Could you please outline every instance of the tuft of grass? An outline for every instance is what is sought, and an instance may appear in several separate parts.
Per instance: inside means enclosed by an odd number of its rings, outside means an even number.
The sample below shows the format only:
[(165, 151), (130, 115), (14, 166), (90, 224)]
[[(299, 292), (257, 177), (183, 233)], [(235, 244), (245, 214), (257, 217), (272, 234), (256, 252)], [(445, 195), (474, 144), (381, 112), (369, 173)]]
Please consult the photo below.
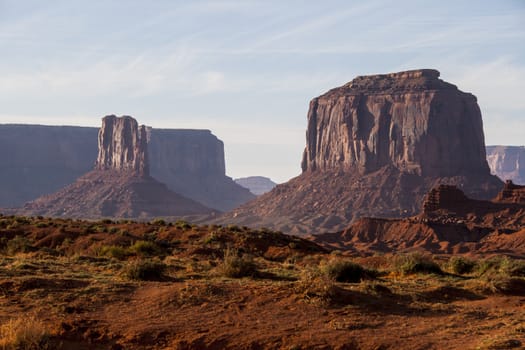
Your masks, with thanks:
[(129, 251), (136, 254), (140, 256), (155, 256), (160, 255), (162, 254), (162, 250), (156, 243), (149, 241), (136, 241), (133, 245), (129, 247)]
[(327, 274), (329, 278), (333, 279), (338, 282), (357, 283), (365, 279), (369, 278), (373, 278), (378, 275), (376, 271), (369, 270), (354, 262), (346, 260), (334, 260), (323, 267), (323, 272)]
[(257, 268), (251, 257), (244, 255), (241, 256), (237, 250), (231, 249), (227, 249), (224, 253), (224, 258), (222, 262), (218, 267), (218, 269), (223, 276), (232, 278), (253, 277), (257, 275)]
[(44, 323), (34, 317), (26, 317), (14, 318), (0, 326), (0, 349), (7, 350), (23, 350), (46, 349), (50, 349), (49, 338), (50, 335), (45, 326)]
[(305, 301), (324, 306), (328, 306), (337, 302), (340, 298), (340, 288), (338, 288), (333, 279), (316, 267), (305, 268), (301, 273), (300, 278), (296, 283), (294, 287), (295, 292), (299, 294)]
[(6, 243), (6, 253), (9, 255), (13, 255), (17, 253), (23, 253), (28, 252), (33, 250), (33, 248), (30, 243), (28, 239), (22, 236), (17, 235)]
[(431, 257), (420, 253), (411, 253), (397, 256), (394, 262), (396, 271), (404, 275), (415, 274), (419, 273), (428, 274), (433, 274), (442, 275), (443, 273), (442, 269), (437, 263), (433, 261)]
[(133, 254), (128, 249), (121, 246), (112, 245), (110, 246), (103, 246), (100, 248), (99, 255), (103, 256), (107, 256), (120, 260), (124, 260)]
[(474, 269), (476, 266), (476, 262), (472, 260), (463, 257), (457, 256), (453, 256), (448, 262), (448, 266), (451, 272), (461, 275), (466, 274), (472, 273)]
[(132, 280), (143, 281), (158, 281), (164, 279), (164, 273), (167, 267), (167, 265), (159, 261), (147, 260), (135, 260), (129, 262), (125, 267), (124, 273), (126, 277)]

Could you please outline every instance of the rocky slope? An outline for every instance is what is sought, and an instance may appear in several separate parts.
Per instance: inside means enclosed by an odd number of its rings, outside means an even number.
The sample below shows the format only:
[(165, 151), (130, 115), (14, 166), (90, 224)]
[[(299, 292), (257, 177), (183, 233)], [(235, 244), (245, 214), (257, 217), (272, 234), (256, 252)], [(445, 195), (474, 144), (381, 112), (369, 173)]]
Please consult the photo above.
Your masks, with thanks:
[(346, 84), (312, 100), (308, 114), (307, 140), (302, 162), (303, 173), (287, 183), (278, 186), (270, 192), (226, 215), (223, 220), (242, 224), (267, 226), (292, 233), (316, 233), (340, 230), (353, 220), (363, 216), (407, 216), (416, 214), (421, 208), (425, 194), (439, 183), (456, 184), (469, 195), (478, 198), (492, 198), (503, 183), (490, 173), (486, 158), (481, 114), (474, 95), (460, 91), (457, 87), (439, 79), (439, 72), (428, 69), (380, 75), (358, 77)]
[(426, 197), (422, 213), (413, 217), (401, 219), (361, 218), (341, 232), (323, 234), (311, 238), (316, 242), (341, 249), (364, 253), (412, 250), (423, 250), (428, 252), (446, 254), (471, 253), (482, 254), (523, 254), (525, 239), (525, 186), (518, 186), (509, 181), (495, 199), (491, 201), (470, 199), (455, 186), (441, 185), (431, 190)]
[[(15, 125), (0, 125), (0, 155), (2, 159), (0, 163), (0, 207), (17, 207), (40, 196), (52, 193), (72, 183), (79, 177), (93, 169), (97, 156), (97, 142), (98, 128), (59, 126)], [(249, 191), (234, 183), (232, 179), (225, 175), (224, 144), (208, 130), (155, 129), (147, 128), (148, 142), (148, 156), (151, 175), (168, 186), (171, 190), (223, 212), (255, 198)], [(102, 164), (124, 161), (127, 156), (122, 159), (104, 160)], [(127, 154), (132, 154), (132, 150), (126, 149)]]
[(251, 176), (249, 177), (240, 178), (233, 180), (239, 185), (250, 190), (250, 192), (256, 195), (261, 195), (270, 191), (274, 188), (277, 184), (269, 178), (260, 176)]
[(487, 154), (487, 160), (492, 173), (503, 180), (511, 180), (517, 184), (525, 184), (525, 146), (486, 146)]
[(136, 120), (128, 116), (122, 117), (108, 116), (103, 119), (101, 128), (99, 132), (99, 150), (94, 170), (77, 179), (74, 183), (53, 194), (46, 195), (26, 204), (18, 213), (26, 215), (39, 215), (55, 217), (82, 218), (94, 219), (103, 217), (130, 218), (146, 219), (162, 216), (172, 217), (177, 216), (203, 214), (211, 214), (212, 210), (194, 201), (169, 190), (166, 186), (149, 176), (148, 154), (146, 128), (137, 124)]

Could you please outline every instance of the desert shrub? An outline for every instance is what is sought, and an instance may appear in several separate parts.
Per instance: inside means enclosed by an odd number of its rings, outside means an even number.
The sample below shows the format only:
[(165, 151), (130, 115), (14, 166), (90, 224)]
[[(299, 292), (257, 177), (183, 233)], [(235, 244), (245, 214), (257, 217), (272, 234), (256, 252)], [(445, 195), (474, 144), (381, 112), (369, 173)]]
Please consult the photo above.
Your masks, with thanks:
[(450, 271), (451, 271), (456, 274), (467, 274), (472, 272), (476, 266), (476, 262), (467, 258), (454, 256), (450, 259), (448, 263)]
[(479, 261), (476, 270), (479, 276), (493, 276), (497, 275), (519, 277), (525, 277), (525, 262), (521, 260), (517, 260), (504, 256), (496, 256), (488, 259), (483, 260)]
[(331, 278), (338, 282), (357, 283), (364, 279), (369, 278), (373, 278), (376, 274), (375, 272), (370, 270), (366, 269), (360, 265), (351, 261), (345, 260), (334, 260), (329, 263), (323, 268), (323, 272), (327, 274), (329, 278)]
[(304, 299), (309, 302), (323, 306), (327, 306), (336, 303), (340, 296), (340, 290), (335, 284), (334, 279), (330, 278), (327, 274), (322, 272), (318, 267), (309, 267), (302, 270), (299, 280), (296, 283), (293, 290), (300, 295)]
[(159, 218), (154, 220), (150, 223), (153, 225), (162, 226), (166, 226), (166, 221), (163, 219), (161, 219)]
[(227, 277), (234, 278), (238, 278), (252, 276), (252, 277), (257, 274), (257, 270), (256, 266), (251, 257), (244, 255), (240, 256), (238, 251), (231, 249), (227, 249), (224, 254), (224, 258), (222, 262), (218, 267), (218, 268), (222, 275)]
[(0, 349), (7, 350), (29, 350), (46, 349), (50, 348), (49, 343), (49, 334), (42, 322), (33, 317), (22, 317), (13, 319), (0, 326)]
[(162, 249), (155, 243), (150, 241), (136, 241), (133, 245), (129, 247), (129, 251), (138, 255), (143, 256), (154, 256), (159, 255), (162, 253)]
[(123, 260), (130, 256), (131, 252), (126, 248), (119, 246), (111, 245), (113, 246), (103, 246), (100, 248), (99, 255), (104, 256), (112, 257), (116, 259)]
[(125, 267), (125, 276), (131, 280), (152, 281), (156, 281), (164, 279), (164, 273), (167, 267), (166, 264), (159, 261), (147, 260), (135, 260), (129, 262)]
[(179, 220), (175, 222), (175, 226), (180, 229), (183, 230), (190, 230), (192, 227), (189, 223), (183, 220)]
[(31, 251), (33, 248), (30, 243), (28, 239), (22, 236), (17, 235), (6, 243), (6, 253), (10, 255), (18, 253), (22, 253)]
[(405, 275), (418, 273), (435, 274), (443, 274), (443, 272), (439, 265), (429, 256), (418, 253), (410, 253), (412, 254), (401, 255), (397, 256), (394, 262), (396, 271), (400, 273)]

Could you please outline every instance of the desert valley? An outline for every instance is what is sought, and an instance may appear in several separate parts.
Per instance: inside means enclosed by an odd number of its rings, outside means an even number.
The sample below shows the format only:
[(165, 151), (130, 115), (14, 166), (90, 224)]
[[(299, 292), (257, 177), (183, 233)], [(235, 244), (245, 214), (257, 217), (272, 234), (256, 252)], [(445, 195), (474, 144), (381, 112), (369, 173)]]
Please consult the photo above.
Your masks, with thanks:
[(429, 68), (392, 73), (360, 76), (311, 100), (307, 117), (306, 140), (300, 175), (280, 185), (260, 176), (234, 180), (226, 175), (224, 144), (210, 130), (164, 129), (141, 125), (132, 116), (104, 116), (101, 128), (0, 124), (0, 149), (3, 153), (0, 180), (0, 349), (516, 349), (525, 347), (525, 153), (523, 146), (486, 146), (482, 116), (476, 97), (441, 79), (439, 71)]

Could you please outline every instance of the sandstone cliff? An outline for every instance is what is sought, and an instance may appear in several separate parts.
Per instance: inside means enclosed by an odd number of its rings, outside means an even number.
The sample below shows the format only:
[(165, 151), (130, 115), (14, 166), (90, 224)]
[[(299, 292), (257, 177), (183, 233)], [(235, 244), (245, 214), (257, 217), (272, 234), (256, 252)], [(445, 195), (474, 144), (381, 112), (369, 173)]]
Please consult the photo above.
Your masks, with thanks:
[[(249, 191), (234, 183), (232, 179), (225, 175), (224, 144), (208, 130), (146, 129), (147, 138), (140, 136), (140, 140), (149, 139), (147, 154), (136, 155), (134, 150), (123, 144), (105, 145), (101, 148), (100, 162), (96, 167), (108, 169), (122, 165), (141, 172), (146, 169), (137, 169), (135, 165), (149, 163), (150, 174), (174, 191), (208, 206), (222, 211), (229, 210), (254, 198)], [(97, 136), (100, 128), (62, 126), (14, 125), (0, 125), (0, 200), (0, 207), (16, 207), (43, 195), (52, 193), (72, 183), (79, 177), (91, 170), (97, 159)], [(123, 132), (132, 125), (123, 121), (117, 128)], [(123, 150), (118, 157), (112, 158), (113, 147)], [(137, 163), (139, 157), (145, 158)]]
[(503, 180), (511, 180), (517, 184), (525, 184), (525, 146), (487, 146), (487, 160), (492, 173)]
[(421, 209), (425, 194), (440, 183), (456, 185), (475, 198), (492, 198), (502, 185), (501, 181), (490, 174), (486, 158), (481, 114), (474, 95), (460, 91), (456, 86), (440, 80), (438, 71), (427, 69), (380, 75), (358, 77), (346, 84), (312, 100), (308, 114), (307, 140), (302, 162), (303, 173), (285, 184), (279, 185), (272, 191), (226, 215), (224, 219), (240, 224), (268, 226), (292, 233), (315, 233), (339, 230), (355, 219), (364, 216), (392, 217), (414, 215)]
[(151, 129), (151, 135), (149, 144), (150, 170), (152, 176), (165, 184), (174, 191), (204, 204), (209, 207), (223, 211), (230, 210), (256, 197), (247, 190), (238, 185), (229, 177), (225, 173), (224, 143), (208, 130), (160, 129)]
[(302, 163), (303, 171), (327, 170), (340, 168), (357, 171), (364, 175), (390, 165), (403, 172), (425, 176), (444, 177), (467, 173), (487, 173), (488, 167), (485, 159), (484, 138), (481, 114), (474, 95), (462, 92), (455, 86), (439, 79), (439, 72), (434, 70), (420, 70), (392, 74), (357, 77), (349, 83), (312, 100), (308, 116), (307, 142)]
[(102, 126), (99, 132), (98, 144), (99, 150), (94, 170), (77, 179), (74, 183), (53, 194), (46, 195), (26, 204), (18, 213), (26, 215), (38, 215), (58, 217), (97, 219), (102, 217), (121, 218), (148, 219), (158, 217), (172, 217), (202, 214), (212, 214), (212, 210), (194, 201), (169, 190), (166, 186), (149, 176), (147, 138), (145, 126), (138, 126), (136, 120), (127, 116), (119, 118), (115, 116), (106, 116), (102, 121)]
[(147, 142), (146, 127), (143, 125), (139, 127), (137, 121), (129, 116), (117, 117), (114, 115), (110, 115), (103, 118), (101, 127), (98, 136), (98, 156), (96, 162), (95, 169), (100, 170), (108, 170), (127, 171), (135, 173), (139, 175), (149, 175), (148, 147)]
[(0, 207), (17, 207), (44, 194), (52, 193), (73, 182), (79, 177), (92, 169), (97, 156), (97, 128), (92, 128), (61, 126), (19, 125), (0, 125), (0, 193)]

